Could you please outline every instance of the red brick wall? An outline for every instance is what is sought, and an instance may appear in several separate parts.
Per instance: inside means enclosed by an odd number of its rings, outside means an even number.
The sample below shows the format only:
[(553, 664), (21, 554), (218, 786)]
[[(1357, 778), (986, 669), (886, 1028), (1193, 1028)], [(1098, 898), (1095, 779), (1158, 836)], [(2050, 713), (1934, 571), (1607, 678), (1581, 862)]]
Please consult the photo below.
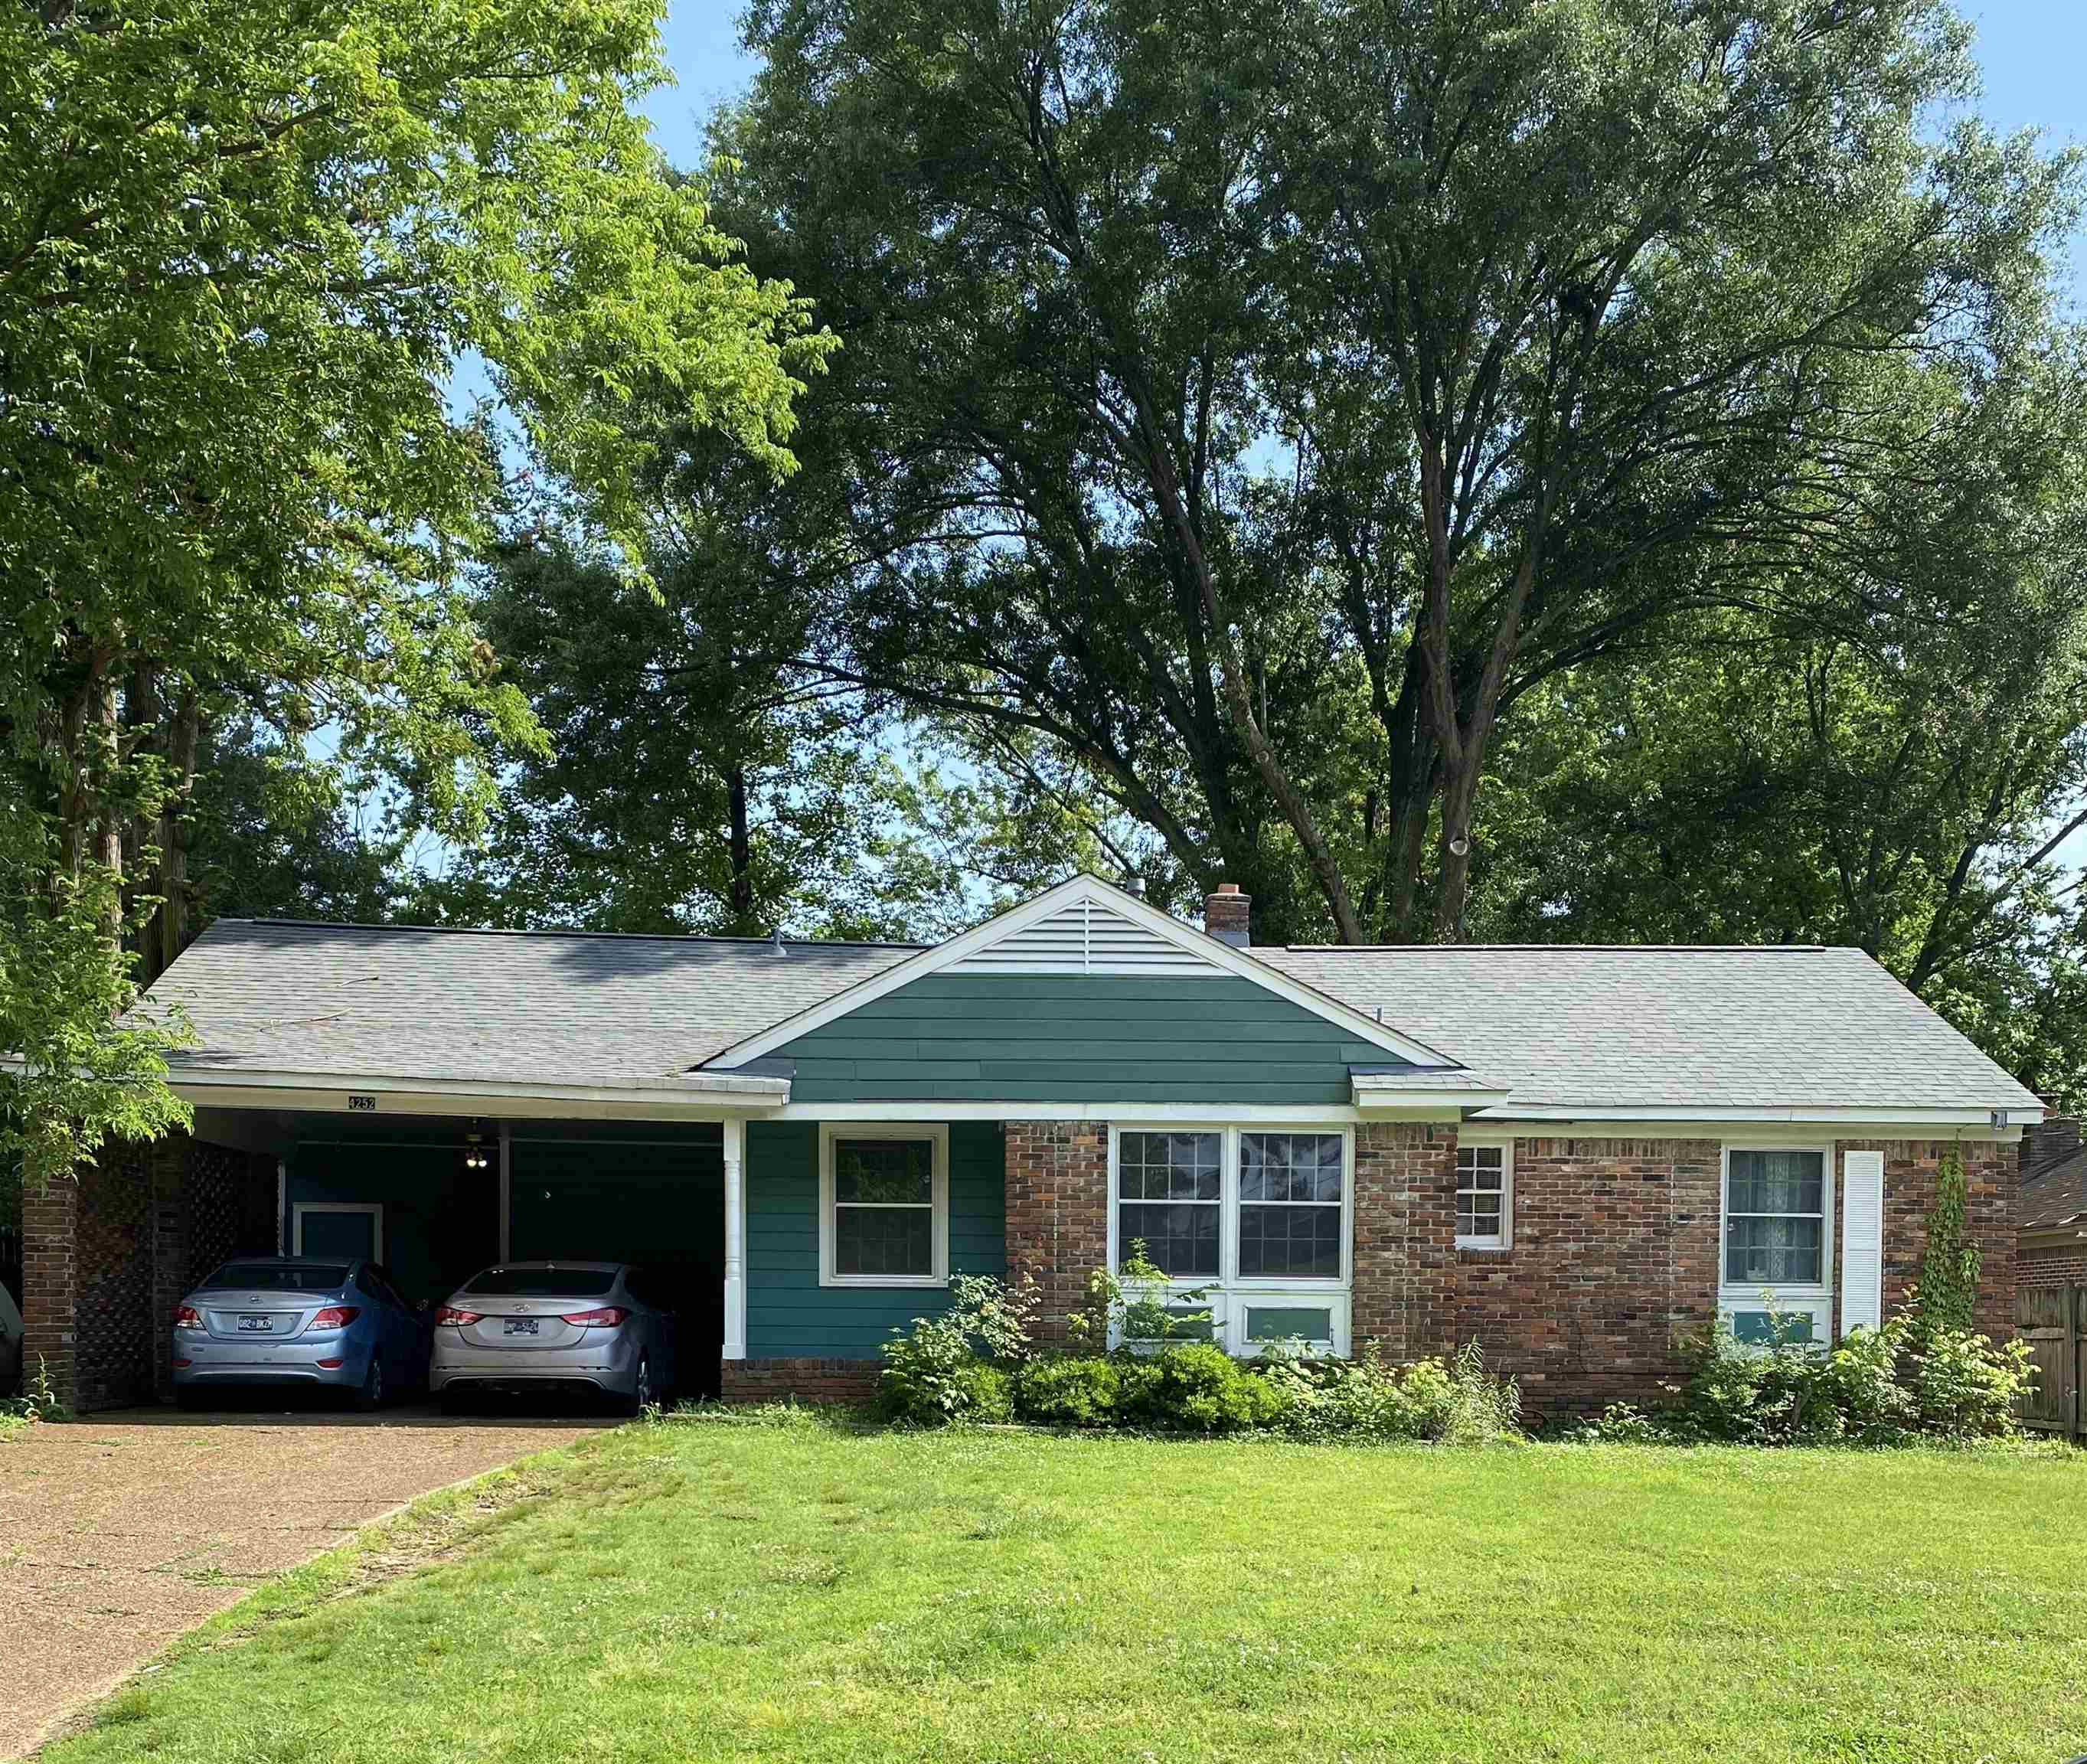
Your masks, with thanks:
[(143, 1402), (170, 1391), (168, 1324), (174, 1302), (208, 1266), (233, 1254), (268, 1251), (273, 1240), (274, 1160), (173, 1136), (151, 1146), (113, 1145), (77, 1177), (23, 1202), (25, 1373), (34, 1381), (40, 1355), (53, 1390), (69, 1407), (87, 1411)]
[(721, 1396), (726, 1402), (759, 1402), (792, 1399), (800, 1402), (864, 1403), (876, 1396), (880, 1362), (856, 1359), (773, 1358), (723, 1361)]
[(1056, 1121), (1009, 1121), (1004, 1124), (1005, 1172), (1005, 1245), (1008, 1278), (1011, 1286), (1033, 1279), (1039, 1300), (1036, 1335), (1044, 1342), (1063, 1342), (1065, 1317), (1086, 1309), (1090, 1274), (1106, 1262), (1108, 1236), (1108, 1127), (1099, 1124)]
[(2017, 1280), (2019, 1288), (2047, 1288), (2087, 1283), (2087, 1244), (2076, 1241), (2052, 1245), (2023, 1245), (2017, 1252)]
[(1442, 1351), (1452, 1340), (1455, 1133), (1453, 1128), (1402, 1121), (1360, 1125), (1355, 1133), (1351, 1334), (1355, 1348), (1374, 1340), (1393, 1360), (1411, 1359)]
[[(1967, 1141), (1961, 1143), (1966, 1181), (1966, 1229), (1981, 1253), (1980, 1292), (1975, 1321), (1979, 1330), (2001, 1340), (2013, 1335), (2017, 1250), (2013, 1208), (2018, 1179), (2018, 1148), (2012, 1144)], [(1952, 1143), (1945, 1140), (1889, 1141), (1844, 1141), (1837, 1150), (1861, 1149), (1882, 1151), (1884, 1160), (1884, 1309), (1887, 1315), (1904, 1302), (1908, 1289), (1916, 1283), (1926, 1245), (1927, 1215), (1935, 1201), (1938, 1165)]]

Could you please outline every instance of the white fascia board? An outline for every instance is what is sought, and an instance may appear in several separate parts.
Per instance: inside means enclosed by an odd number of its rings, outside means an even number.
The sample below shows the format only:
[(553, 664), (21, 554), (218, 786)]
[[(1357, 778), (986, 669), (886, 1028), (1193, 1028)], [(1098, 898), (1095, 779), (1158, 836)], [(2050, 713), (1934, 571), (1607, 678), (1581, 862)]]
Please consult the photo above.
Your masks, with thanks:
[(651, 1085), (552, 1084), (371, 1076), (368, 1074), (231, 1070), (205, 1076), (177, 1070), (169, 1077), (169, 1087), (188, 1102), (215, 1108), (284, 1109), (326, 1113), (369, 1113), (349, 1098), (375, 1098), (379, 1114), (486, 1114), (520, 1118), (707, 1120), (749, 1113), (771, 1114), (788, 1100), (789, 1080), (766, 1076), (720, 1082), (720, 1074), (709, 1074), (701, 1083), (677, 1079)]
[(1667, 1104), (1626, 1108), (1598, 1104), (1540, 1105), (1509, 1101), (1496, 1103), (1478, 1112), (1475, 1120), (1505, 1125), (1539, 1122), (1551, 1129), (1562, 1125), (1588, 1131), (1606, 1126), (1665, 1123), (1694, 1125), (1784, 1124), (1862, 1127), (1881, 1133), (1887, 1129), (1931, 1130), (1940, 1128), (1963, 1129), (1970, 1137), (2008, 1139), (2018, 1137), (2021, 1126), (2042, 1120), (2042, 1110), (2008, 1108), (2008, 1125), (1995, 1128), (1991, 1108), (1885, 1105), (1825, 1106), (1803, 1105), (1770, 1108)]
[[(1351, 1124), (1367, 1117), (1351, 1106), (1338, 1104), (1217, 1104), (1205, 1103), (1159, 1103), (1137, 1100), (1060, 1104), (1024, 1100), (886, 1100), (870, 1101), (790, 1104), (770, 1117), (786, 1121), (902, 1121), (905, 1122), (1046, 1121), (1100, 1124), (1118, 1122), (1279, 1125)], [(1436, 1111), (1445, 1121), (1457, 1118), (1454, 1109)], [(1367, 1118), (1381, 1118), (1385, 1112), (1376, 1111)]]
[(1351, 1032), (1356, 1037), (1416, 1065), (1455, 1069), (1455, 1062), (1437, 1050), (1398, 1034), (1373, 1019), (1255, 959), (1252, 954), (1207, 935), (1095, 877), (1077, 876), (941, 945), (924, 951), (710, 1057), (699, 1070), (716, 1073), (759, 1058), (911, 982), (928, 976), (1081, 899), (1095, 902), (1229, 973), (1244, 978)]
[(1351, 1096), (1355, 1107), (1372, 1115), (1419, 1108), (1479, 1109), (1502, 1104), (1509, 1093), (1506, 1087), (1473, 1083), (1470, 1074), (1453, 1070), (1441, 1074), (1439, 1083), (1415, 1082), (1419, 1074), (1399, 1074), (1400, 1082), (1385, 1082), (1383, 1074), (1356, 1074), (1351, 1077)]

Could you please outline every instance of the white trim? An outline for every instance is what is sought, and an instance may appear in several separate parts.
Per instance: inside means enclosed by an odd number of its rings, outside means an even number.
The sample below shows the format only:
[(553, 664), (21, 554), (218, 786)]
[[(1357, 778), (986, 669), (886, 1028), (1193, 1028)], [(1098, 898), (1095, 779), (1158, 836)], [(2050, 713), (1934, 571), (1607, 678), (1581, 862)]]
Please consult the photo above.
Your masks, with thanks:
[[(1741, 1137), (1722, 1142), (1719, 1157), (1719, 1208), (1717, 1249), (1717, 1302), (1720, 1312), (1729, 1318), (1734, 1312), (1770, 1307), (1782, 1310), (1810, 1312), (1816, 1320), (1815, 1339), (1825, 1345), (1833, 1341), (1833, 1273), (1836, 1249), (1836, 1170), (1831, 1143)], [(1734, 1283), (1726, 1279), (1729, 1205), (1730, 1157), (1733, 1151), (1788, 1151), (1820, 1155), (1822, 1188), (1820, 1278), (1817, 1282)]]
[(1798, 1106), (1769, 1108), (1735, 1108), (1730, 1105), (1688, 1105), (1672, 1104), (1628, 1107), (1581, 1104), (1538, 1104), (1511, 1101), (1483, 1108), (1477, 1117), (1490, 1123), (1570, 1121), (1575, 1124), (1657, 1121), (1765, 1124), (1837, 1123), (1931, 1128), (1938, 1126), (1981, 1128), (1986, 1132), (1971, 1136), (2007, 1141), (2019, 1137), (2018, 1125), (2042, 1117), (2040, 1111), (2008, 1110), (2011, 1117), (2019, 1113), (2023, 1120), (2006, 1128), (1991, 1128), (1990, 1108), (1946, 1107), (1912, 1108), (1903, 1105)]
[(727, 1360), (743, 1360), (746, 1356), (745, 1204), (745, 1121), (733, 1117), (723, 1124), (724, 1215), (723, 1322), (721, 1358)]
[[(1349, 1353), (1352, 1287), (1355, 1156), (1352, 1125), (1321, 1115), (1315, 1121), (1270, 1121), (1265, 1115), (1242, 1122), (1208, 1118), (1195, 1122), (1154, 1119), (1150, 1112), (1110, 1123), (1107, 1150), (1107, 1265), (1112, 1272), (1120, 1270), (1120, 1140), (1124, 1133), (1197, 1131), (1219, 1135), (1219, 1272), (1214, 1276), (1176, 1276), (1167, 1283), (1173, 1292), (1206, 1292), (1215, 1340), (1236, 1357), (1251, 1357), (1261, 1349), (1245, 1339), (1249, 1304), (1295, 1308), (1309, 1301), (1322, 1302), (1329, 1312), (1334, 1334), (1330, 1352), (1343, 1358)], [(1257, 1130), (1338, 1134), (1342, 1142), (1339, 1273), (1333, 1276), (1246, 1276), (1239, 1271), (1240, 1136)]]
[(1849, 1149), (1842, 1152), (1842, 1205), (1843, 1228), (1841, 1254), (1840, 1298), (1842, 1334), (1856, 1326), (1880, 1327), (1883, 1320), (1884, 1160), (1882, 1152), (1875, 1150)]
[(383, 1205), (379, 1202), (297, 1202), (292, 1208), (292, 1255), (303, 1257), (304, 1219), (308, 1214), (361, 1214), (373, 1216), (373, 1253), (369, 1259), (381, 1263), (384, 1261)]
[(1353, 1033), (1358, 1038), (1416, 1064), (1462, 1070), (1441, 1053), (1390, 1030), (1365, 1014), (1255, 959), (1250, 953), (1213, 938), (1096, 878), (1079, 875), (939, 946), (924, 950), (723, 1051), (704, 1062), (703, 1070), (715, 1076), (765, 1056), (894, 990), (946, 968), (1074, 903), (1091, 899), (1232, 975), (1242, 977)]
[[(1513, 1242), (1513, 1179), (1514, 1147), (1513, 1135), (1466, 1130), (1458, 1134), (1456, 1148), (1459, 1158), (1465, 1149), (1498, 1149), (1501, 1153), (1500, 1229), (1498, 1234), (1454, 1235), (1454, 1246), (1460, 1250), (1503, 1251), (1512, 1249)], [(1464, 1193), (1459, 1169), (1457, 1196)]]
[(379, 1115), (511, 1116), (518, 1119), (566, 1119), (723, 1121), (728, 1114), (771, 1110), (787, 1102), (788, 1079), (747, 1076), (732, 1087), (538, 1085), (396, 1078), (335, 1074), (232, 1072), (205, 1078), (177, 1070), (167, 1081), (177, 1095), (203, 1106), (335, 1113), (371, 1112), (351, 1098), (375, 1097)]
[[(1235, 1123), (1274, 1128), (1346, 1125), (1366, 1119), (1384, 1119), (1381, 1112), (1363, 1113), (1343, 1105), (1164, 1104), (1133, 1100), (1064, 1104), (1022, 1100), (950, 1101), (911, 1100), (793, 1104), (775, 1112), (772, 1118), (787, 1121), (914, 1121), (929, 1112), (941, 1121), (1056, 1121), (1099, 1124), (1120, 1121), (1175, 1125)], [(1458, 1118), (1453, 1110), (1435, 1118), (1453, 1121)]]
[[(868, 1288), (945, 1288), (948, 1283), (949, 1155), (947, 1127), (942, 1124), (922, 1124), (916, 1121), (910, 1124), (831, 1121), (823, 1125), (820, 1135), (819, 1191), (820, 1284), (823, 1287)], [(835, 1272), (834, 1145), (842, 1137), (926, 1141), (931, 1144), (931, 1272), (925, 1275), (846, 1275)]]

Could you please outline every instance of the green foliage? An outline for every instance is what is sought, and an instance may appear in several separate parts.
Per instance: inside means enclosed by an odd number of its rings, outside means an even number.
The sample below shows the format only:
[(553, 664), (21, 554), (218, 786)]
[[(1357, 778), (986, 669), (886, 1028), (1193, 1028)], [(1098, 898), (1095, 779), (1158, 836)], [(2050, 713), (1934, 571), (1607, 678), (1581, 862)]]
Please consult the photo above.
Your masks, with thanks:
[(1283, 1355), (1270, 1357), (1265, 1378), (1287, 1393), (1278, 1424), (1294, 1437), (1307, 1439), (1383, 1441), (1415, 1440), (1472, 1445), (1517, 1437), (1521, 1398), (1513, 1380), (1491, 1375), (1476, 1343), (1468, 1343), (1449, 1360), (1428, 1359), (1403, 1366), (1389, 1364), (1373, 1341), (1353, 1359), (1315, 1360)]
[(948, 1308), (895, 1329), (882, 1349), (884, 1362), (879, 1384), (880, 1406), (888, 1419), (911, 1426), (1005, 1420), (1011, 1412), (1010, 1369), (1028, 1359), (1035, 1297), (1029, 1286), (1011, 1290), (992, 1277), (960, 1275), (952, 1277)]
[(1144, 1241), (1133, 1238), (1120, 1256), (1120, 1270), (1097, 1267), (1089, 1278), (1087, 1308), (1064, 1319), (1069, 1338), (1077, 1344), (1149, 1348), (1206, 1333), (1211, 1321), (1206, 1288), (1180, 1288), (1150, 1259)]
[(1090, 1429), (1116, 1425), (1123, 1410), (1124, 1367), (1115, 1359), (1101, 1356), (1053, 1356), (1039, 1358), (1018, 1369), (1014, 1389), (1014, 1411), (1020, 1420), (1044, 1426)]
[(1125, 1356), (1120, 1414), (1123, 1423), (1165, 1431), (1219, 1433), (1278, 1426), (1286, 1407), (1286, 1391), (1210, 1343), (1175, 1343), (1151, 1353)]
[(1966, 1233), (1967, 1181), (1961, 1145), (1953, 1143), (1938, 1163), (1935, 1198), (1929, 1213), (1919, 1281), (1910, 1303), (1918, 1333), (1963, 1334), (1973, 1328), (1981, 1264), (1980, 1250)]
[[(541, 749), (543, 733), (480, 635), (457, 575), (459, 551), (489, 531), (507, 461), (555, 473), (571, 506), (617, 541), (636, 536), (636, 489), (668, 424), (721, 431), (763, 472), (787, 471), (793, 399), (830, 347), (788, 289), (740, 263), (698, 186), (669, 177), (636, 105), (664, 77), (652, 0), (343, 0), (319, 15), (241, 0), (15, 8), (0, 17), (0, 1042), (30, 1058), (0, 1078), (0, 1108), (30, 1121), (31, 1181), (63, 1175), (107, 1134), (155, 1131), (181, 1117), (162, 1080), (170, 1028), (128, 1017), (141, 956), (147, 980), (194, 929), (181, 856), (195, 767), (211, 729), (258, 720), (289, 751), (325, 751), (349, 799), (382, 784), (408, 822), (467, 842), (484, 829), (502, 758)], [(459, 374), (488, 383), (501, 414), (455, 408)]]
[(1880, 1330), (1856, 1329), (1829, 1350), (1812, 1346), (1795, 1327), (1776, 1327), (1767, 1343), (1740, 1343), (1724, 1318), (1692, 1345), (1690, 1372), (1670, 1402), (1649, 1415), (1630, 1405), (1614, 1405), (1580, 1436), (1620, 1442), (1724, 1443), (1756, 1446), (1849, 1444), (1889, 1446), (1932, 1438), (1957, 1442), (2019, 1437), (2017, 1411), (2034, 1375), (2026, 1343), (2001, 1344), (1953, 1325), (1919, 1322), (1910, 1309), (1889, 1318)]

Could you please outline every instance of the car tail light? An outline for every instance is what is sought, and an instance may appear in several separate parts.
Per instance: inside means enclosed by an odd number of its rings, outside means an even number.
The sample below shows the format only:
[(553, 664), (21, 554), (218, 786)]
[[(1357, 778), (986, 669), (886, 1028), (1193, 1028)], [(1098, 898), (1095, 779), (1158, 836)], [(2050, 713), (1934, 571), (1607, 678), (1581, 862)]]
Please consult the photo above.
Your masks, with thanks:
[(174, 1326), (177, 1329), (201, 1330), (206, 1326), (198, 1310), (192, 1305), (184, 1304), (178, 1306), (174, 1314)]
[(360, 1307), (334, 1305), (322, 1308), (314, 1314), (308, 1326), (313, 1330), (329, 1330), (344, 1328), (351, 1324), (360, 1313)]
[(174, 1357), (171, 1363), (173, 1367), (178, 1369), (187, 1369), (193, 1364), (191, 1359), (182, 1357)]
[(481, 1313), (444, 1305), (437, 1308), (434, 1319), (437, 1325), (468, 1326), (481, 1320)]
[(561, 1321), (577, 1326), (612, 1328), (619, 1326), (630, 1313), (625, 1308), (611, 1305), (562, 1315)]
[(322, 1358), (315, 1362), (319, 1369), (330, 1370), (340, 1369), (345, 1363), (343, 1358)]

